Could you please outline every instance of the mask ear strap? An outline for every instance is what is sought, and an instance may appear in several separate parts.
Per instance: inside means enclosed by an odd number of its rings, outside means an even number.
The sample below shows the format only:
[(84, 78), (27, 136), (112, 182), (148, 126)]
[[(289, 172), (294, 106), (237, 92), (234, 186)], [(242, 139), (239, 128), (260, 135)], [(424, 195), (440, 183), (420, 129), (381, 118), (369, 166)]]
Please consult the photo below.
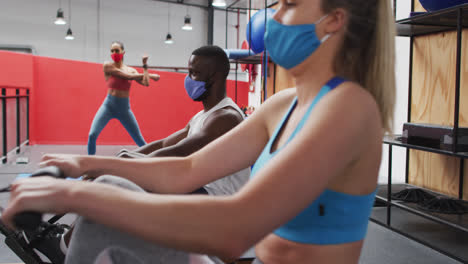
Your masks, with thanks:
[(326, 35), (320, 40), (321, 42), (322, 43), (323, 43), (330, 38), (332, 34), (330, 33)]
[(324, 19), (328, 17), (328, 14), (325, 15), (320, 18), (318, 18), (320, 19), (313, 24), (317, 25), (320, 24)]
[[(331, 33), (326, 35), (319, 41), (322, 43), (329, 39), (330, 38), (332, 34)], [(324, 19), (328, 17), (328, 14), (327, 14), (323, 16), (314, 24), (316, 25), (320, 24)]]

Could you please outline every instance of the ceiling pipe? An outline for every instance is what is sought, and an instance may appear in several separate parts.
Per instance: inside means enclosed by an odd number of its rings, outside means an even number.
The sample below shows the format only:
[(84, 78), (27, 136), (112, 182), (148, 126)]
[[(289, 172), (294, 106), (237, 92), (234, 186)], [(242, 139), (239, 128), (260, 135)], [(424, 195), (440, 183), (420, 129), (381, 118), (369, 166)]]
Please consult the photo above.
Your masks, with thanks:
[[(196, 7), (208, 10), (210, 6), (206, 5), (194, 4), (190, 3), (180, 2), (181, 1), (176, 2), (169, 0), (149, 0), (152, 1), (161, 2), (174, 4), (190, 6)], [(229, 13), (230, 12), (237, 13), (237, 10), (231, 10), (234, 9), (240, 9), (238, 8), (223, 8), (213, 7), (215, 10), (224, 11), (227, 9)], [(242, 12), (240, 13), (246, 14), (245, 10), (244, 12)], [(241, 10), (244, 8), (240, 8)]]

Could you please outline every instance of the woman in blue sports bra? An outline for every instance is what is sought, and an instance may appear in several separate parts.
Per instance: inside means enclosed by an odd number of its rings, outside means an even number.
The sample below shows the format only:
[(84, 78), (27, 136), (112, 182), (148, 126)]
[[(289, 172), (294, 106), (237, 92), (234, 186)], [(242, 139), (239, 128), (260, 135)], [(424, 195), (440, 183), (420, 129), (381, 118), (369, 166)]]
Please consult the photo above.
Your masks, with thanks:
[[(391, 129), (395, 91), (394, 52), (394, 24), (390, 0), (280, 0), (277, 12), (268, 22), (264, 42), (272, 60), (289, 71), (296, 81), (296, 87), (281, 92), (271, 97), (245, 121), (223, 136), (192, 155), (184, 158), (157, 158), (126, 160), (110, 157), (55, 155), (44, 155), (42, 165), (58, 165), (70, 178), (84, 175), (115, 175), (141, 186), (140, 192), (134, 192), (96, 182), (64, 181), (45, 178), (34, 178), (14, 183), (10, 202), (1, 219), (11, 226), (13, 215), (25, 209), (57, 213), (74, 212), (87, 219), (86, 225), (77, 227), (69, 247), (86, 243), (85, 229), (92, 225), (94, 230), (88, 240), (107, 237), (108, 241), (93, 249), (84, 247), (82, 252), (73, 252), (84, 263), (92, 263), (97, 256), (89, 253), (103, 250), (108, 254), (130, 252), (142, 263), (214, 263), (206, 255), (227, 261), (235, 259), (254, 245), (258, 263), (272, 264), (321, 263), (358, 263), (374, 199), (380, 163), (383, 133)], [(254, 163), (251, 179), (236, 195), (220, 197), (189, 195), (174, 195), (188, 192)], [(161, 195), (142, 192), (149, 184)], [(118, 236), (108, 235), (116, 230), (121, 230)], [(68, 256), (66, 263), (74, 263)], [(112, 245), (112, 252), (105, 250)], [(111, 257), (117, 263), (123, 263)]]

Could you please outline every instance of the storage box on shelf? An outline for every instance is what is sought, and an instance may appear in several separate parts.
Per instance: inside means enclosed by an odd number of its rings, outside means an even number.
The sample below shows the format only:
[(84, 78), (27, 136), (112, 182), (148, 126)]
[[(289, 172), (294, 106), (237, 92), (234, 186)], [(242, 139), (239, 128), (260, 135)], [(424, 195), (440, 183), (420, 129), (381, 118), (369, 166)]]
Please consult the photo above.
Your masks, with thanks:
[(454, 128), (451, 126), (445, 126), (432, 124), (416, 123), (405, 123), (403, 126), (402, 142), (411, 144), (452, 151), (468, 151), (468, 127), (458, 127), (457, 145), (454, 145)]

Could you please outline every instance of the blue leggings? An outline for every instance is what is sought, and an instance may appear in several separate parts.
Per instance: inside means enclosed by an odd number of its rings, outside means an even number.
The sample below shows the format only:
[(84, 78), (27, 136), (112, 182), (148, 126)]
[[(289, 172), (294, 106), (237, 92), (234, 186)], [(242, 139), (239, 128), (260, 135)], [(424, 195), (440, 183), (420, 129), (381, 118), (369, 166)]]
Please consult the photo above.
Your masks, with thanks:
[(125, 128), (135, 142), (138, 146), (142, 146), (146, 144), (146, 143), (139, 129), (138, 124), (134, 115), (130, 108), (129, 98), (116, 97), (108, 94), (95, 116), (92, 123), (88, 138), (88, 154), (93, 156), (96, 152), (96, 142), (99, 135), (104, 128), (110, 120), (114, 118), (118, 119)]

